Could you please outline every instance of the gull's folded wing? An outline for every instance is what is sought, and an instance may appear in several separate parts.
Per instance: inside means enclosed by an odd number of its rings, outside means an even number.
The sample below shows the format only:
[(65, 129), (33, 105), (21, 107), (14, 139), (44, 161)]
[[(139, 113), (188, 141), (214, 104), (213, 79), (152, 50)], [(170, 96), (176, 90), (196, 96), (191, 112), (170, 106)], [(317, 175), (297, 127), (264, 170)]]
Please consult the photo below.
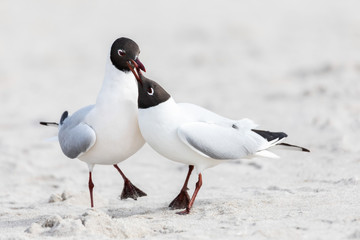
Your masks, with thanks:
[(75, 113), (69, 118), (67, 112), (64, 112), (61, 118), (58, 136), (59, 142), (62, 150), (65, 155), (70, 158), (77, 158), (82, 154), (86, 152), (95, 144), (96, 140), (96, 134), (92, 127), (87, 124), (83, 121), (87, 114), (92, 110), (94, 106), (90, 105), (81, 109)]
[(245, 129), (241, 127), (241, 120), (234, 125), (226, 126), (213, 123), (200, 122), (196, 122), (184, 124), (178, 129), (178, 135), (183, 142), (195, 151), (204, 156), (215, 159), (238, 159), (254, 154), (258, 151), (264, 150), (269, 144), (264, 138), (249, 129)]
[(60, 131), (58, 136), (61, 148), (63, 152), (67, 157), (72, 158), (78, 158), (81, 154), (86, 152), (95, 144), (96, 140), (96, 135), (94, 130), (88, 125), (84, 123), (79, 123), (78, 125), (68, 130)]

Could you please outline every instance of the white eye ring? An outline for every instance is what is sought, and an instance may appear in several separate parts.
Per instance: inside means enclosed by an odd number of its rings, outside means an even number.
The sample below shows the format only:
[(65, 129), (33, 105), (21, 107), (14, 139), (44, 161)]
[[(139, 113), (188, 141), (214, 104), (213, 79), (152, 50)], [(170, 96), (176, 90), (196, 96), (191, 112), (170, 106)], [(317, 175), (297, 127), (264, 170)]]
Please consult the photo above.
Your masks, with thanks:
[(126, 52), (124, 50), (120, 49), (118, 51), (118, 55), (121, 56), (125, 56), (126, 54)]
[[(154, 93), (154, 89), (153, 88), (149, 88), (147, 91), (148, 95), (153, 95)], [(149, 91), (150, 89), (150, 93)]]

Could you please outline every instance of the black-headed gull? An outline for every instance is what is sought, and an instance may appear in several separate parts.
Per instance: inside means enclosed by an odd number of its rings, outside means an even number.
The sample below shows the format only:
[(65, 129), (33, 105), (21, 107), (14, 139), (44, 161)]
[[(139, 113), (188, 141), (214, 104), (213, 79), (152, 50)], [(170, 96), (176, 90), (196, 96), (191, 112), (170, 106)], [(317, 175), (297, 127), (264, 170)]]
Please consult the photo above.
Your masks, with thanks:
[[(138, 90), (139, 92), (138, 103), (139, 112), (138, 119), (141, 132), (147, 143), (155, 150), (162, 155), (174, 161), (180, 162), (189, 165), (189, 170), (184, 184), (179, 194), (171, 203), (169, 207), (173, 209), (186, 209), (177, 213), (182, 214), (188, 214), (193, 204), (197, 194), (202, 184), (202, 171), (208, 168), (215, 166), (228, 160), (254, 157), (255, 156), (278, 157), (273, 153), (266, 150), (276, 145), (308, 152), (307, 149), (293, 145), (282, 143), (283, 139), (288, 136), (282, 132), (272, 132), (254, 129), (258, 126), (250, 119), (234, 120), (223, 117), (196, 105), (185, 103), (176, 103), (172, 97), (157, 83), (144, 77), (130, 66), (130, 67), (138, 81)], [(198, 181), (193, 195), (191, 200), (187, 192), (187, 188), (188, 180), (195, 165), (198, 175)]]
[[(105, 75), (103, 83), (95, 104), (84, 107), (79, 110), (69, 117), (68, 112), (64, 112), (61, 117), (59, 125), (58, 139), (62, 150), (65, 155), (70, 158), (77, 158), (88, 164), (89, 172), (89, 181), (88, 185), (90, 193), (91, 207), (94, 207), (93, 198), (93, 191), (94, 185), (92, 181), (92, 172), (95, 164), (112, 165), (118, 170), (124, 180), (124, 187), (121, 195), (121, 199), (128, 198), (136, 199), (146, 195), (145, 193), (133, 185), (120, 169), (117, 164), (131, 156), (141, 148), (144, 144), (144, 140), (140, 132), (137, 121), (137, 104), (138, 92), (136, 80), (128, 67), (129, 63), (133, 64), (135, 68), (145, 71), (145, 67), (140, 61), (138, 57), (140, 50), (138, 46), (133, 40), (126, 38), (119, 38), (112, 44), (109, 57), (107, 62)], [(56, 125), (56, 123), (40, 122), (44, 125)]]

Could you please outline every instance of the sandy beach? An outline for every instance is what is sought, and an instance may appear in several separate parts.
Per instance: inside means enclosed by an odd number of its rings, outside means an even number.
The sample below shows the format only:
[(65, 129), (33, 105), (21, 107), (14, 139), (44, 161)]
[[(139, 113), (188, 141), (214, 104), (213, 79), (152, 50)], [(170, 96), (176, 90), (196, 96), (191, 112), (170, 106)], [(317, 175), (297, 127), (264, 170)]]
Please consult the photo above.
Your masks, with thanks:
[[(356, 1), (229, 1), (164, 1), (72, 1), (66, 0), (58, 3), (42, 0), (37, 1), (5, 0), (0, 3), (0, 239), (264, 239), (360, 239), (360, 146), (359, 142), (360, 116), (360, 3)], [(39, 121), (58, 121), (65, 109), (71, 114), (81, 107), (94, 103), (104, 76), (105, 65), (112, 42), (120, 36), (126, 36), (136, 41), (141, 49), (141, 60), (147, 68), (146, 76), (162, 84), (176, 101), (194, 103), (232, 119), (250, 118), (258, 124), (260, 129), (286, 132), (289, 136), (286, 142), (310, 148), (311, 153), (275, 150), (280, 159), (257, 158), (234, 161), (203, 171), (203, 184), (190, 215), (180, 216), (166, 207), (180, 190), (187, 172), (187, 166), (167, 160), (146, 145), (133, 156), (119, 165), (135, 185), (149, 195), (137, 200), (119, 200), (124, 182), (113, 166), (96, 165), (93, 172), (95, 208), (91, 209), (87, 184), (88, 168), (82, 161), (65, 157), (56, 141), (46, 140), (57, 135), (57, 129), (39, 125)], [(193, 192), (197, 178), (194, 173), (189, 182), (190, 193)]]

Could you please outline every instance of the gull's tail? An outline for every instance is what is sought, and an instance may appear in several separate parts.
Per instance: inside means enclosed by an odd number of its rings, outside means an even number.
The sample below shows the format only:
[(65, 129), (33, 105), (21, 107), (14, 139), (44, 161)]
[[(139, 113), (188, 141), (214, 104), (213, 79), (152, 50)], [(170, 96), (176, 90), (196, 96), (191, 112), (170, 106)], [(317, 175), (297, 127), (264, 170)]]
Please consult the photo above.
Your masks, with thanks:
[[(42, 125), (49, 126), (58, 127), (59, 125), (59, 123), (55, 122), (42, 122), (41, 120), (40, 124)], [(66, 110), (62, 115), (60, 119), (60, 126), (62, 125), (64, 121), (68, 116), (68, 112)]]
[[(283, 140), (288, 136), (286, 133), (280, 132), (274, 132), (252, 129), (252, 131), (256, 133), (265, 139), (270, 143), (270, 147), (274, 147), (289, 150), (293, 150), (305, 152), (309, 152), (311, 151), (307, 149), (299, 146), (286, 143), (283, 143)], [(277, 157), (277, 155), (265, 150), (259, 151), (256, 155), (267, 157)]]
[[(46, 126), (48, 126), (57, 127), (57, 128), (62, 125), (64, 121), (68, 116), (68, 112), (66, 110), (62, 115), (60, 119), (60, 124), (56, 122), (45, 122), (41, 121), (40, 124)], [(52, 137), (45, 139), (45, 141), (50, 142), (54, 141), (58, 141), (58, 136), (53, 136), (55, 137)]]

